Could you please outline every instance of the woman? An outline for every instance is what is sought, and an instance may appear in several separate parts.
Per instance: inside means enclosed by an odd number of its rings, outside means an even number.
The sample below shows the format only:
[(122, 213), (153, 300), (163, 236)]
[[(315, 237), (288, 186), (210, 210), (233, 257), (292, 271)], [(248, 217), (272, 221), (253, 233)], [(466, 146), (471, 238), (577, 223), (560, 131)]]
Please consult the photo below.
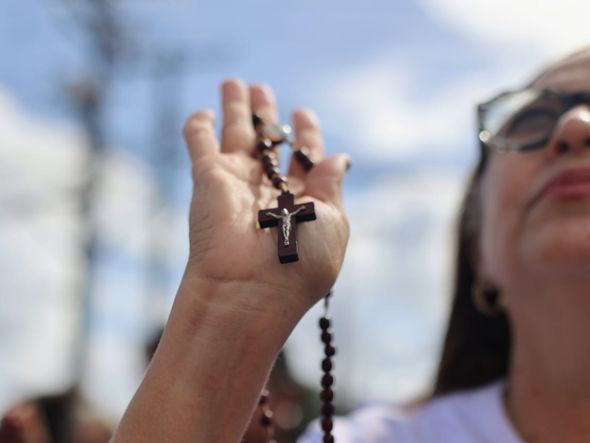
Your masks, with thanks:
[[(362, 410), (336, 425), (337, 442), (441, 443), (586, 442), (590, 440), (590, 340), (587, 327), (590, 314), (590, 101), (583, 92), (590, 91), (590, 51), (584, 49), (547, 68), (531, 84), (532, 89), (491, 101), (480, 110), (482, 155), (467, 196), (462, 217), (456, 295), (434, 399), (416, 411), (403, 415), (394, 409)], [(300, 200), (315, 202), (317, 221), (299, 226), (300, 262), (284, 266), (277, 262), (271, 233), (254, 228), (257, 210), (274, 206), (275, 191), (262, 176), (261, 164), (251, 156), (254, 139), (250, 113), (256, 112), (269, 121), (277, 120), (276, 105), (269, 88), (257, 84), (248, 88), (236, 79), (223, 84), (223, 129), (220, 143), (214, 135), (212, 111), (198, 111), (187, 123), (186, 136), (193, 163), (195, 187), (190, 224), (190, 257), (161, 345), (115, 436), (115, 442), (239, 442), (273, 361), (297, 321), (332, 285), (340, 269), (348, 236), (348, 225), (342, 206), (341, 185), (349, 160), (344, 154), (323, 159), (307, 175), (296, 162), (290, 166), (290, 184)], [(293, 114), (296, 142), (311, 148), (314, 159), (321, 159), (323, 147), (318, 123), (310, 111), (300, 110)], [(473, 298), (481, 311), (505, 311), (494, 317), (485, 317), (474, 308)], [(321, 442), (320, 434), (311, 429), (304, 442)], [(559, 93), (540, 92), (548, 88)]]

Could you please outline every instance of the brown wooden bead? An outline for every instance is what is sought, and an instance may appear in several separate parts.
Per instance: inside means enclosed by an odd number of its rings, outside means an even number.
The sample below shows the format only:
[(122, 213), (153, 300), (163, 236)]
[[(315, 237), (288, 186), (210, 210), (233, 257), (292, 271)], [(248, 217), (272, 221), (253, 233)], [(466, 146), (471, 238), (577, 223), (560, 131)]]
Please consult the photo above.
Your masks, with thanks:
[(275, 188), (279, 188), (280, 187), (282, 183), (287, 183), (287, 181), (286, 177), (278, 175), (279, 176), (276, 176), (271, 179), (273, 186), (275, 186)]
[(308, 171), (313, 168), (315, 164), (310, 158), (308, 153), (309, 151), (305, 148), (302, 148), (295, 150), (293, 154), (294, 156), (306, 171)]
[(330, 319), (326, 317), (322, 317), (321, 319), (320, 317), (319, 324), (320, 328), (325, 331), (326, 330), (330, 328), (331, 324), (331, 323)]
[(269, 409), (265, 409), (267, 410), (264, 410), (262, 415), (260, 418), (260, 422), (263, 427), (269, 427), (272, 423), (273, 412)]
[(335, 441), (334, 437), (330, 434), (325, 434), (323, 437), (323, 443), (334, 443)]
[(325, 418), (321, 420), (321, 426), (323, 430), (323, 431), (328, 432), (332, 431), (333, 427), (333, 420), (330, 418)]
[(321, 412), (322, 416), (326, 417), (330, 417), (334, 415), (335, 411), (335, 408), (333, 404), (329, 403), (324, 403), (321, 408)]
[(274, 176), (279, 176), (281, 172), (279, 168), (277, 167), (270, 167), (269, 169), (265, 168), (265, 172), (267, 176), (271, 181)]
[(332, 389), (323, 389), (320, 394), (320, 397), (323, 402), (330, 403), (333, 401), (334, 397), (334, 393)]
[(333, 385), (334, 381), (334, 377), (331, 374), (327, 373), (328, 374), (324, 374), (321, 381), (321, 384), (323, 388), (329, 388)]
[(253, 113), (252, 116), (252, 122), (254, 127), (264, 124), (264, 121), (261, 116), (255, 113)]
[(321, 341), (326, 345), (330, 344), (332, 340), (333, 336), (331, 332), (327, 331), (323, 331), (321, 334)]
[(262, 139), (258, 141), (256, 146), (258, 151), (261, 152), (265, 152), (271, 149), (273, 145), (272, 144), (269, 139)]
[(265, 168), (269, 166), (272, 167), (278, 166), (278, 160), (273, 156), (269, 153), (267, 152), (263, 154), (262, 159), (263, 165)]
[(333, 366), (332, 361), (330, 358), (324, 358), (322, 361), (321, 365), (322, 369), (324, 372), (328, 372), (332, 370)]
[[(271, 172), (275, 166), (268, 164), (264, 164), (263, 167), (264, 171), (267, 176), (271, 175), (275, 175), (273, 174), (271, 174)], [(278, 173), (277, 171), (276, 173)]]
[(327, 343), (324, 349), (324, 352), (327, 357), (331, 357), (335, 355), (336, 353), (336, 348), (333, 346)]

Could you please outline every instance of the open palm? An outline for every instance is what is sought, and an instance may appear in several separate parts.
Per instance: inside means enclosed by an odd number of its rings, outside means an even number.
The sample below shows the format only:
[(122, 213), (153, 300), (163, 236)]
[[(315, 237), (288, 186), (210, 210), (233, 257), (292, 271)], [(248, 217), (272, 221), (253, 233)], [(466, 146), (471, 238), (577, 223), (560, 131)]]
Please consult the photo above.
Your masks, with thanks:
[(251, 120), (252, 113), (256, 112), (268, 122), (277, 121), (277, 110), (272, 91), (264, 85), (247, 86), (239, 80), (228, 80), (223, 85), (223, 125), (221, 142), (215, 137), (213, 112), (205, 110), (195, 113), (187, 122), (185, 133), (192, 160), (195, 185), (190, 217), (190, 258), (186, 277), (204, 279), (222, 283), (237, 283), (272, 291), (281, 297), (296, 297), (304, 304), (311, 304), (328, 291), (340, 270), (348, 237), (348, 223), (343, 209), (341, 193), (342, 179), (349, 163), (347, 156), (343, 155), (322, 159), (323, 143), (317, 120), (309, 111), (296, 111), (293, 115), (296, 144), (308, 147), (317, 166), (307, 173), (295, 160), (290, 166), (288, 181), (297, 203), (314, 201), (317, 220), (296, 227), (299, 246), (299, 262), (280, 265), (277, 256), (277, 229), (260, 230), (257, 226), (258, 210), (277, 207), (276, 199), (279, 193), (264, 175), (261, 162), (255, 155), (255, 135)]

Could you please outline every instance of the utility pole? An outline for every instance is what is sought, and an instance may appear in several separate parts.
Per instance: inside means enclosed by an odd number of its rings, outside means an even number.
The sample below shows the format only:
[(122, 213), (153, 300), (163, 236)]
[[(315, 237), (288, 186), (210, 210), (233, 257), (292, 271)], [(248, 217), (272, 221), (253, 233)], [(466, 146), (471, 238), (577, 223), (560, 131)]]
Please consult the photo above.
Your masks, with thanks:
[(105, 96), (109, 93), (115, 67), (125, 55), (123, 48), (127, 48), (127, 42), (113, 3), (107, 0), (97, 0), (75, 1), (62, 0), (63, 4), (69, 9), (77, 24), (86, 34), (92, 53), (89, 59), (92, 61), (86, 75), (68, 86), (69, 95), (87, 137), (87, 154), (84, 165), (84, 181), (79, 193), (80, 222), (84, 233), (82, 246), (85, 262), (83, 268), (84, 274), (80, 280), (80, 303), (81, 313), (79, 333), (74, 354), (74, 365), (75, 383), (79, 384), (84, 375), (85, 371), (94, 283), (94, 273), (99, 243), (99, 235), (96, 224), (96, 193), (103, 174), (102, 167), (104, 159), (105, 137), (104, 117), (105, 111)]

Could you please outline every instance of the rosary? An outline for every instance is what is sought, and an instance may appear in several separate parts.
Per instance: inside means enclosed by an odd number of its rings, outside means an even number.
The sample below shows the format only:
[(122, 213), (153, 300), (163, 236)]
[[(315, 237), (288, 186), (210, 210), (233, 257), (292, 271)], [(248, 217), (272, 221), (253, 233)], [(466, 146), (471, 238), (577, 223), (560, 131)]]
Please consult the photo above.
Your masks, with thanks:
[[(253, 123), (257, 136), (256, 150), (262, 161), (265, 174), (275, 188), (281, 192), (277, 200), (278, 204), (276, 208), (260, 210), (258, 214), (258, 222), (261, 228), (278, 227), (278, 257), (281, 264), (298, 261), (296, 230), (297, 223), (312, 221), (316, 219), (313, 202), (298, 204), (294, 204), (294, 195), (289, 191), (287, 178), (281, 174), (275, 148), (284, 143), (290, 144), (293, 149), (293, 156), (307, 172), (314, 166), (314, 162), (310, 159), (308, 151), (305, 147), (296, 147), (289, 137), (291, 132), (290, 126), (283, 124), (266, 124), (260, 116), (253, 114)], [(331, 372), (333, 368), (332, 357), (336, 354), (336, 349), (333, 345), (333, 335), (331, 329), (331, 320), (328, 314), (330, 293), (324, 297), (324, 314), (319, 321), (319, 325), (321, 332), (321, 340), (324, 346), (324, 357), (321, 363), (322, 373), (320, 398), (322, 403), (320, 424), (323, 431), (323, 443), (335, 443), (332, 433), (333, 425), (333, 417), (335, 410), (333, 403), (334, 393), (332, 389), (334, 378)], [(260, 423), (265, 430), (267, 443), (278, 443), (275, 439), (275, 430), (273, 422), (273, 413), (269, 405), (269, 392), (264, 388), (259, 400), (260, 414)]]

